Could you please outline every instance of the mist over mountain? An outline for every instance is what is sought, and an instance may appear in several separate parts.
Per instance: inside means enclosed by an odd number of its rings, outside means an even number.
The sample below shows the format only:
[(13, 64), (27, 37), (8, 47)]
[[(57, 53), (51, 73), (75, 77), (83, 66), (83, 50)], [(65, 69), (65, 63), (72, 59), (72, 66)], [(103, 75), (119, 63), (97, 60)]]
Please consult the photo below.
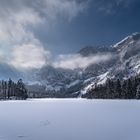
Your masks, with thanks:
[[(35, 77), (39, 84), (46, 86), (45, 91), (51, 94), (51, 92), (57, 94), (53, 96), (55, 96), (61, 94), (63, 95), (61, 96), (71, 96), (75, 95), (80, 96), (81, 94), (85, 94), (90, 88), (94, 87), (94, 83), (101, 84), (102, 84), (106, 82), (107, 78), (115, 79), (113, 78), (125, 79), (135, 75), (139, 73), (140, 71), (140, 39), (140, 35), (139, 33), (135, 33), (127, 37), (118, 43), (109, 47), (94, 47), (90, 46), (82, 48), (77, 54), (72, 55), (71, 59), (73, 60), (71, 61), (69, 60), (67, 64), (70, 67), (64, 68), (66, 67), (57, 68), (52, 66), (48, 66), (44, 67), (37, 72)], [(75, 59), (77, 59), (78, 58), (74, 56), (78, 54), (79, 56), (80, 54), (80, 61), (76, 61), (77, 66), (81, 65), (86, 62), (88, 63), (89, 64), (84, 66), (86, 67), (79, 67), (72, 69), (71, 68), (73, 62), (75, 65)], [(94, 60), (96, 56), (97, 60), (97, 61), (94, 61)], [(106, 56), (110, 59), (105, 59), (106, 57), (104, 56)], [(85, 57), (88, 60), (84, 61)], [(101, 60), (102, 61), (98, 61), (98, 58)]]
[(43, 67), (39, 69), (28, 70), (24, 70), (20, 71), (7, 64), (1, 64), (0, 74), (2, 79), (11, 78), (16, 79), (22, 77), (26, 81), (29, 91), (37, 96), (44, 97), (48, 96), (55, 97), (59, 96), (60, 97), (76, 97), (86, 93), (90, 89), (96, 84), (102, 84), (106, 82), (107, 78), (115, 79), (113, 78), (126, 79), (130, 77), (130, 76), (134, 76), (140, 72), (140, 33), (133, 33), (133, 34), (125, 38), (119, 42), (111, 46), (107, 47), (102, 47), (87, 46), (83, 48), (78, 52), (74, 54), (68, 55), (62, 55), (57, 59), (51, 63), (47, 64)]

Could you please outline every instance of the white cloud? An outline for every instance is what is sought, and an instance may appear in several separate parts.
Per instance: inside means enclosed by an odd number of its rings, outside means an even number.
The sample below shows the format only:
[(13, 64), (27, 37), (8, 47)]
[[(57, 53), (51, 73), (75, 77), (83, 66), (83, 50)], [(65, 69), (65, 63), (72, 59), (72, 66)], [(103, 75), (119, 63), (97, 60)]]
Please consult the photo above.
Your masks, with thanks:
[(83, 12), (88, 6), (89, 0), (78, 2), (78, 0), (43, 0), (44, 4), (44, 9), (42, 9), (45, 14), (46, 14), (48, 18), (55, 19), (59, 17), (64, 17), (68, 19), (69, 20), (70, 20), (76, 17), (78, 14)]
[(6, 60), (3, 59), (5, 59), (2, 51), (0, 53), (0, 63), (2, 63)]
[(1, 60), (5, 62), (6, 63), (11, 64), (17, 68), (39, 68), (45, 64), (46, 62), (46, 57), (48, 58), (51, 52), (44, 50), (43, 45), (40, 41), (34, 34), (34, 30), (35, 28), (39, 28), (42, 24), (47, 24), (45, 25), (52, 24), (53, 22), (58, 23), (56, 22), (58, 18), (65, 18), (68, 20), (70, 20), (77, 16), (79, 13), (83, 12), (86, 6), (86, 2), (83, 1), (79, 2), (76, 0), (30, 0), (32, 1), (26, 0), (22, 1), (18, 0), (11, 0), (13, 1), (5, 0), (1, 0), (0, 3), (0, 53), (2, 53), (2, 56), (0, 56)]
[[(2, 61), (6, 63), (11, 64), (17, 68), (18, 68), (22, 67), (27, 68), (29, 62), (30, 63), (29, 68), (38, 68), (43, 64), (45, 60), (44, 57), (40, 58), (41, 54), (43, 57), (45, 50), (44, 53), (42, 50), (43, 48), (39, 40), (36, 38), (35, 37), (32, 31), (32, 30), (29, 29), (30, 26), (35, 26), (39, 24), (43, 21), (36, 12), (31, 9), (27, 7), (21, 8), (21, 9), (17, 11), (8, 7), (7, 11), (6, 9), (3, 17), (3, 13), (0, 14), (0, 47), (1, 45), (0, 51), (3, 55), (2, 56), (3, 60), (2, 58), (1, 63)], [(31, 57), (32, 56), (34, 58), (29, 57), (29, 52)], [(34, 61), (33, 63), (33, 59), (37, 62), (35, 63)], [(35, 53), (36, 54), (32, 54), (31, 52)], [(3, 10), (7, 7), (2, 7), (4, 8)], [(40, 61), (42, 60), (42, 64)], [(37, 53), (38, 50), (38, 55)], [(38, 66), (37, 64), (38, 62)]]
[(19, 68), (22, 69), (38, 68), (40, 68), (45, 65), (46, 65), (46, 61), (50, 55), (50, 53), (48, 51), (44, 50), (45, 49), (41, 46), (37, 46), (32, 44), (23, 44), (25, 45), (13, 48), (12, 60), (11, 60), (10, 64), (19, 69)]
[(29, 28), (27, 27), (32, 26), (34, 26), (42, 22), (42, 20), (36, 12), (26, 7), (23, 9), (18, 10), (20, 11), (15, 11), (11, 9), (9, 9), (6, 11), (5, 12), (3, 16), (3, 14), (1, 15), (0, 13), (0, 42), (1, 44), (5, 43), (9, 43), (11, 45), (17, 43), (15, 44), (21, 43), (25, 41), (29, 41), (33, 39), (31, 38), (34, 38), (33, 34)]
[(80, 55), (76, 54), (78, 55), (60, 55), (59, 57), (53, 64), (54, 67), (59, 68), (71, 69), (73, 70), (78, 68), (82, 68), (82, 69), (87, 67), (92, 64), (96, 64), (98, 63), (107, 61), (111, 59), (112, 57), (112, 55), (110, 54), (100, 54), (92, 56), (84, 57)]

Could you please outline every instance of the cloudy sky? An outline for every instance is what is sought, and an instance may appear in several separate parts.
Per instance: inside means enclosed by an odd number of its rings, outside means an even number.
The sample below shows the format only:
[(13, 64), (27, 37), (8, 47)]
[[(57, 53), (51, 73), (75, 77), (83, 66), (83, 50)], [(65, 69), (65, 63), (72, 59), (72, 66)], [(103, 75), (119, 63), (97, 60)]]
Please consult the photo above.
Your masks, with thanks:
[[(69, 57), (72, 53), (76, 52), (81, 48), (87, 45), (103, 45), (107, 46), (115, 43), (119, 41), (126, 36), (134, 32), (140, 32), (140, 1), (138, 0), (0, 0), (0, 63), (6, 63), (13, 66), (17, 68), (40, 68), (46, 64), (46, 63), (50, 63), (52, 57), (59, 56), (65, 56), (67, 53), (67, 62), (69, 62)], [(58, 57), (61, 61), (61, 66), (63, 63), (62, 58)], [(60, 65), (55, 62), (55, 66)], [(82, 59), (78, 57), (77, 61)]]

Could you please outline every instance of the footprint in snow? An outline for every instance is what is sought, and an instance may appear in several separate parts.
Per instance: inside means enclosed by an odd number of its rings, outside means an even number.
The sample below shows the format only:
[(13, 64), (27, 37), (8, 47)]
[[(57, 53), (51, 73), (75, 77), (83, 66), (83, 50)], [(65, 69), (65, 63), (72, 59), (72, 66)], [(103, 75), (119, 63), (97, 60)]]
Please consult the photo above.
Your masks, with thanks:
[(23, 135), (19, 135), (16, 137), (20, 138), (24, 138), (28, 136)]
[(50, 121), (46, 120), (44, 121), (40, 121), (40, 125), (42, 126), (46, 126), (50, 125)]

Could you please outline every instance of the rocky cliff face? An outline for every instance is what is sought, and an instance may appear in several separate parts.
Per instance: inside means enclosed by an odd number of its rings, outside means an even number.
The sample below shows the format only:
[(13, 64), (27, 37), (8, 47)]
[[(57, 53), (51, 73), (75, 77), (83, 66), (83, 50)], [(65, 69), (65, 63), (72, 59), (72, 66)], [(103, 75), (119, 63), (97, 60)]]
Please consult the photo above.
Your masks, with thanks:
[(90, 57), (98, 55), (99, 56), (103, 54), (109, 54), (111, 55), (110, 59), (106, 61), (102, 61), (88, 65), (86, 68), (76, 69), (73, 70), (60, 68), (55, 68), (52, 66), (47, 66), (43, 68), (36, 73), (36, 77), (35, 79), (39, 84), (37, 85), (41, 85), (45, 86), (45, 91), (43, 92), (53, 93), (53, 95), (60, 94), (65, 95), (69, 95), (74, 96), (72, 95), (80, 96), (81, 94), (85, 94), (89, 89), (93, 87), (95, 83), (99, 84), (104, 83), (107, 79), (108, 78), (117, 78), (124, 79), (134, 75), (138, 73), (140, 73), (140, 35), (139, 33), (135, 33), (127, 37), (118, 43), (112, 46), (108, 47), (95, 47), (89, 46), (82, 49), (78, 52), (83, 58), (91, 56)]

